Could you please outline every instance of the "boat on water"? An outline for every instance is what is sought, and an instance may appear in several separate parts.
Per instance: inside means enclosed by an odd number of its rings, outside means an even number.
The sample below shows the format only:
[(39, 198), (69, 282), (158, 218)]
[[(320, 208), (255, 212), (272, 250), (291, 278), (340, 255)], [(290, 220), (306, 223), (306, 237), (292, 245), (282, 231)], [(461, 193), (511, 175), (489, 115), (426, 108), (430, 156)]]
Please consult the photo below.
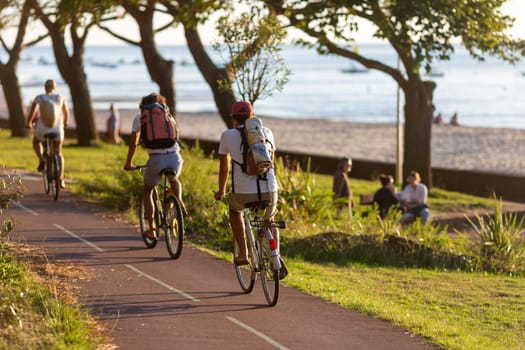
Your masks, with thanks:
[(368, 73), (368, 69), (364, 68), (365, 67), (361, 68), (354, 66), (349, 67), (351, 68), (342, 69), (341, 71), (342, 73), (351, 74), (355, 74)]
[(444, 77), (444, 72), (437, 70), (433, 70), (426, 74), (426, 75), (430, 77)]

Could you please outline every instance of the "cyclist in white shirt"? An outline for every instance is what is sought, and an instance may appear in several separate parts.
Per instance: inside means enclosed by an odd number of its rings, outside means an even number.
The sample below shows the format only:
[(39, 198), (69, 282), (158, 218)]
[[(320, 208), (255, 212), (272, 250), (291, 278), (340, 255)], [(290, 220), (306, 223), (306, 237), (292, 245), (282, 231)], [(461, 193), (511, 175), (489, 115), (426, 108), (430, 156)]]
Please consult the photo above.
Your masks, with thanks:
[[(243, 151), (241, 134), (237, 128), (244, 126), (246, 119), (255, 117), (252, 105), (246, 101), (238, 101), (233, 104), (232, 111), (233, 128), (224, 131), (221, 136), (218, 152), (220, 161), (218, 182), (219, 189), (214, 195), (215, 200), (220, 200), (226, 196), (226, 188), (230, 170), (232, 170), (232, 192), (228, 197), (230, 224), (235, 238), (240, 248), (239, 256), (233, 261), (237, 265), (244, 265), (248, 264), (244, 234), (244, 226), (242, 213), (246, 203), (262, 200), (268, 200), (271, 204), (267, 207), (264, 217), (271, 220), (276, 212), (276, 207), (278, 196), (278, 186), (274, 169), (270, 168), (263, 177), (256, 175), (249, 175), (243, 172), (240, 165), (243, 161)], [(266, 138), (272, 146), (272, 153), (275, 153), (275, 144), (272, 131), (267, 128), (262, 128)], [(283, 279), (287, 273), (283, 263), (283, 269), (280, 273)], [(276, 239), (279, 243), (279, 231), (275, 230)]]
[[(62, 154), (62, 146), (64, 138), (64, 129), (67, 127), (69, 118), (69, 109), (65, 98), (63, 95), (56, 93), (57, 83), (53, 80), (47, 80), (45, 83), (45, 94), (41, 94), (35, 97), (31, 106), (26, 126), (32, 130), (34, 126), (33, 147), (36, 155), (39, 160), (38, 171), (42, 171), (44, 167), (43, 152), (43, 143), (45, 134), (52, 133), (56, 134), (53, 140), (53, 148), (59, 156), (61, 163), (60, 185), (63, 189), (65, 187), (64, 176), (64, 158)], [(45, 126), (40, 116), (39, 109), (39, 104), (44, 100), (49, 100), (56, 104), (60, 112), (57, 116), (56, 126), (50, 127)]]

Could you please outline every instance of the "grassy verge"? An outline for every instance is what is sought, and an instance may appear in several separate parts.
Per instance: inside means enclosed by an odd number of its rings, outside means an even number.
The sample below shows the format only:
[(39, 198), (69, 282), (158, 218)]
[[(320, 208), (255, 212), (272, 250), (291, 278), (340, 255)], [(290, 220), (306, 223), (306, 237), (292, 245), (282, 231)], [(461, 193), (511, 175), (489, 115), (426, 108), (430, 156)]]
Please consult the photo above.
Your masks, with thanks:
[[(335, 219), (327, 223), (306, 218), (304, 213), (297, 213), (303, 219), (289, 220), (289, 229), (283, 231), (283, 250), (291, 275), (285, 280), (287, 284), (348, 308), (381, 318), (428, 338), (432, 342), (451, 349), (525, 349), (525, 278), (501, 274), (452, 270), (439, 267), (423, 268), (415, 262), (394, 260), (379, 262), (376, 257), (368, 258), (347, 253), (332, 257), (328, 254), (342, 251), (341, 240), (327, 239), (326, 233), (335, 232), (337, 237), (356, 236), (360, 233), (367, 233), (371, 225), (365, 220), (349, 225)], [(115, 209), (126, 210), (135, 200), (133, 186), (138, 183), (135, 175), (114, 169), (121, 169), (126, 151), (124, 147), (103, 145), (87, 149), (66, 145), (64, 152), (67, 160), (66, 176), (75, 179), (72, 189), (88, 199)], [(185, 151), (185, 163), (182, 178), (185, 190), (185, 200), (193, 218), (188, 224), (188, 239), (211, 252), (229, 260), (230, 239), (227, 218), (221, 205), (210, 206), (212, 191), (216, 187), (217, 161), (195, 157)], [(479, 208), (491, 208), (493, 200), (442, 191), (434, 189), (429, 200), (433, 210), (464, 212)], [(31, 153), (29, 140), (11, 140), (6, 133), (0, 133), (0, 142), (21, 153), (5, 162), (11, 167), (34, 169), (37, 163)], [(311, 201), (309, 205), (315, 207), (316, 201), (322, 204), (331, 185), (331, 177), (306, 175), (314, 177), (307, 192), (296, 197)], [(352, 180), (355, 196), (373, 191), (377, 187), (377, 183)], [(418, 241), (429, 242), (440, 240), (440, 248), (447, 243), (439, 231), (427, 231), (416, 237)], [(377, 252), (381, 254), (380, 245)]]
[(37, 248), (4, 243), (0, 243), (0, 349), (111, 349), (111, 346), (106, 344), (106, 337), (102, 328), (98, 327), (89, 315), (78, 306), (73, 290), (65, 289), (67, 279), (80, 276), (81, 268), (77, 269), (71, 265), (49, 264)]

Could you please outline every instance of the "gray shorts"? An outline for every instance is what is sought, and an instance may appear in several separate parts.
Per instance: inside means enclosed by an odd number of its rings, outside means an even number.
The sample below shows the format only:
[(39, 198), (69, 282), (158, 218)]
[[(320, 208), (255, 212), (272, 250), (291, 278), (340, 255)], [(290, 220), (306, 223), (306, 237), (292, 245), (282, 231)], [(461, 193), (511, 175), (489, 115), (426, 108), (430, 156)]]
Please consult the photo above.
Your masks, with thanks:
[[(231, 193), (228, 198), (229, 208), (230, 210), (238, 212), (242, 211), (245, 207), (245, 204), (251, 202), (258, 201), (259, 197), (257, 193), (244, 194), (242, 193)], [(261, 200), (269, 200), (270, 204), (267, 208), (263, 217), (269, 219), (273, 218), (276, 213), (276, 208), (277, 204), (278, 196), (277, 192), (262, 192), (261, 195)]]
[(146, 170), (144, 174), (144, 183), (149, 186), (153, 187), (160, 183), (161, 179), (161, 171), (166, 168), (171, 168), (175, 170), (176, 175), (177, 179), (180, 174), (182, 168), (183, 160), (179, 152), (172, 152), (168, 153), (150, 154), (149, 159), (146, 165)]

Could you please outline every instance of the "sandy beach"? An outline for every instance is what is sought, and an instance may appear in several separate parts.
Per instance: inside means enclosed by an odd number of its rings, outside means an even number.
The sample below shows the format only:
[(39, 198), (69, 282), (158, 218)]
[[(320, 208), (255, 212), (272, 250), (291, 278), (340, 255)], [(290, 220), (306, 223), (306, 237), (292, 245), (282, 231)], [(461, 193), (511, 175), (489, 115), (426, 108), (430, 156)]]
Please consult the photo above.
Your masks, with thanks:
[[(357, 123), (330, 121), (319, 119), (284, 119), (261, 116), (264, 125), (272, 129), (276, 139), (277, 147), (281, 150), (333, 156), (349, 156), (356, 159), (381, 161), (394, 163), (396, 158), (396, 126), (391, 124)], [(525, 129), (518, 129), (459, 127), (445, 126), (433, 126), (432, 139), (432, 163), (434, 167), (453, 169), (470, 170), (518, 175), (525, 175)], [(218, 141), (221, 133), (226, 127), (217, 113), (191, 113), (179, 112), (180, 133), (184, 137)], [(129, 133), (136, 110), (121, 110), (123, 133)], [(106, 110), (97, 110), (96, 123), (99, 130), (105, 130), (105, 120), (110, 112)], [(0, 117), (7, 120), (7, 112), (2, 92), (0, 99)], [(74, 128), (74, 120), (69, 124)]]
[[(313, 154), (335, 156), (349, 156), (356, 159), (381, 161), (394, 163), (396, 158), (396, 126), (391, 124), (355, 123), (330, 121), (319, 119), (282, 119), (261, 116), (264, 125), (272, 129), (279, 149)], [(458, 127), (444, 125), (442, 126), (433, 126), (432, 139), (432, 163), (434, 167), (453, 169), (470, 170), (519, 175), (525, 175), (525, 129), (513, 129)], [(217, 113), (186, 113), (182, 112), (178, 114), (180, 126), (180, 133), (184, 137), (218, 141), (225, 126)], [(123, 132), (128, 133), (131, 127), (131, 121), (137, 111), (121, 111), (123, 122)], [(98, 111), (97, 124), (100, 128), (104, 128), (104, 120), (107, 116), (107, 111)]]

